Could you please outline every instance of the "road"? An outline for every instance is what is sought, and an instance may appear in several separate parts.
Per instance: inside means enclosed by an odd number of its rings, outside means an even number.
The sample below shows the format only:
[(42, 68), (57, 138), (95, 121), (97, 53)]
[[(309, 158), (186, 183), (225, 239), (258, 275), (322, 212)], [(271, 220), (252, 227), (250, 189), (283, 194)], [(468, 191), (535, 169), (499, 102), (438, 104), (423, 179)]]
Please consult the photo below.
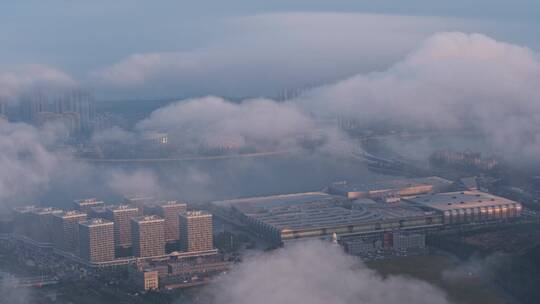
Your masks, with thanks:
[(193, 161), (218, 160), (234, 159), (245, 158), (252, 158), (274, 156), (284, 155), (291, 154), (299, 152), (295, 150), (291, 150), (289, 151), (282, 151), (262, 152), (250, 153), (231, 155), (207, 156), (192, 156), (173, 158), (106, 158), (78, 158), (78, 160), (90, 162), (101, 162), (105, 163), (118, 162), (170, 162)]

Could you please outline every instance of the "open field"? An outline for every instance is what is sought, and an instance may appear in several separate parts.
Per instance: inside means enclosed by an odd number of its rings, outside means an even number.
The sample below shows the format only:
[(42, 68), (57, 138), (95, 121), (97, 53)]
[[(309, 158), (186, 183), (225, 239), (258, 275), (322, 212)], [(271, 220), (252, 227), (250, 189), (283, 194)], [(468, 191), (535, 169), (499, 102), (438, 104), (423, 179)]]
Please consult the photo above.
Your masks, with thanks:
[(394, 275), (406, 276), (426, 281), (440, 288), (446, 292), (450, 301), (457, 304), (496, 304), (515, 303), (508, 300), (505, 294), (494, 285), (492, 281), (481, 273), (475, 271), (479, 268), (471, 267), (463, 267), (462, 263), (448, 256), (441, 255), (431, 255), (400, 257), (394, 259), (386, 260), (372, 261), (367, 263), (368, 267), (377, 271), (383, 276)]

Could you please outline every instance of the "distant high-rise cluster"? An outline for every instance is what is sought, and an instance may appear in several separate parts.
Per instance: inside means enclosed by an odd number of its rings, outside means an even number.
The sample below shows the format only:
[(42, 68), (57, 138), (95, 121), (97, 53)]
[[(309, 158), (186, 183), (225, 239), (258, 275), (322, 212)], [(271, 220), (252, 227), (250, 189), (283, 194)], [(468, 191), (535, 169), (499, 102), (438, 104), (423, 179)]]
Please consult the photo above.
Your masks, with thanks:
[[(102, 201), (94, 198), (74, 200), (73, 205), (73, 210), (67, 211), (49, 207), (45, 208), (33, 206), (18, 207), (13, 210), (14, 216), (14, 235), (39, 246), (53, 247), (56, 251), (69, 256), (75, 256), (89, 263), (97, 265), (107, 264), (138, 258), (157, 258), (166, 256), (166, 247), (168, 243), (176, 244), (176, 248), (184, 248), (185, 254), (204, 252), (217, 252), (213, 249), (212, 224), (212, 216), (208, 213), (197, 211), (187, 211), (187, 204), (176, 201), (151, 202), (149, 198), (128, 200), (134, 204), (107, 205)], [(128, 254), (124, 255), (127, 250)]]
[(47, 91), (37, 89), (22, 96), (20, 102), (20, 118), (24, 121), (32, 123), (36, 125), (41, 126), (51, 123), (60, 123), (64, 125), (69, 135), (75, 135), (81, 132), (88, 132), (92, 129), (94, 113), (94, 99), (93, 95), (90, 91), (79, 89), (52, 93)]

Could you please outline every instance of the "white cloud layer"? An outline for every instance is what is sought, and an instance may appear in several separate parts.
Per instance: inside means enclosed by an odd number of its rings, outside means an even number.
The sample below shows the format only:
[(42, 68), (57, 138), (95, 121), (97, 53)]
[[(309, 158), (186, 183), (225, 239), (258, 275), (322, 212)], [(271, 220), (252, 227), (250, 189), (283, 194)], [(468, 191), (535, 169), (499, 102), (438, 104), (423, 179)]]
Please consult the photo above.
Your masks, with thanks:
[(292, 245), (276, 251), (260, 255), (243, 262), (233, 271), (225, 276), (216, 286), (212, 285), (208, 288), (208, 292), (213, 295), (215, 303), (257, 304), (281, 304), (298, 303), (321, 304), (331, 303), (340, 304), (399, 304), (403, 303), (428, 304), (448, 304), (446, 297), (442, 291), (425, 282), (397, 276), (391, 276), (384, 279), (361, 263), (358, 259), (347, 255), (337, 246), (317, 241)]
[(182, 51), (136, 53), (92, 73), (92, 79), (99, 86), (110, 92), (120, 92), (127, 89), (142, 94), (173, 96), (215, 94), (225, 96), (240, 96), (274, 95), (283, 90), (309, 86), (329, 82), (358, 73), (385, 67), (413, 48), (420, 41), (435, 32), (471, 26), (472, 21), (425, 17), (369, 14), (361, 13), (328, 13), (300, 12), (265, 14), (230, 19), (221, 23), (222, 38), (212, 40), (204, 47)]
[(60, 159), (61, 151), (56, 154), (51, 151), (46, 147), (57, 142), (53, 130), (39, 130), (25, 124), (2, 123), (0, 129), (0, 202), (23, 201), (27, 199), (40, 190), (45, 190), (51, 181), (53, 173), (60, 165)]
[(334, 84), (315, 89), (302, 96), (297, 102), (319, 114), (344, 116), (357, 119), (366, 125), (383, 124), (412, 129), (434, 130), (475, 131), (485, 135), (500, 153), (535, 159), (540, 151), (540, 94), (540, 62), (538, 54), (527, 48), (498, 41), (481, 34), (469, 34), (452, 32), (434, 35), (403, 60), (385, 71), (357, 75)]
[[(485, 136), (493, 151), (512, 159), (523, 161), (536, 161), (540, 152), (540, 60), (538, 54), (527, 48), (494, 40), (484, 35), (452, 32), (438, 34), (428, 39), (406, 57), (389, 68), (379, 72), (363, 73), (332, 84), (310, 90), (296, 100), (281, 102), (265, 99), (254, 99), (241, 102), (231, 102), (219, 97), (205, 97), (176, 102), (156, 111), (137, 125), (138, 131), (165, 131), (180, 144), (195, 150), (200, 144), (217, 145), (230, 142), (241, 147), (254, 147), (258, 150), (272, 150), (298, 148), (305, 138), (323, 138), (322, 151), (350, 151), (343, 134), (312, 116), (341, 116), (355, 118), (366, 125), (385, 124), (399, 128), (444, 131), (473, 131)], [(50, 183), (52, 175), (60, 176), (66, 167), (55, 149), (49, 148), (55, 141), (49, 131), (39, 131), (26, 125), (8, 123), (0, 127), (0, 163), (3, 169), (0, 175), (0, 198), (7, 201), (41, 190)], [(0, 73), (1, 96), (13, 96), (35, 85), (49, 83), (74, 84), (73, 80), (61, 72), (42, 67)], [(107, 174), (102, 180), (113, 192), (126, 192), (126, 185), (119, 182), (128, 176)], [(130, 133), (118, 129), (113, 133), (95, 135), (94, 140), (109, 142)], [(155, 177), (135, 172), (132, 180), (151, 180), (150, 191), (161, 191)], [(188, 181), (193, 184), (208, 185), (209, 179)], [(76, 173), (83, 175), (86, 169), (80, 167), (80, 172), (71, 169), (71, 176)]]
[(210, 147), (231, 146), (235, 148), (242, 148), (249, 147), (264, 151), (298, 148), (301, 140), (307, 136), (311, 136), (316, 130), (323, 132), (322, 136), (335, 144), (339, 141), (338, 132), (332, 133), (332, 130), (319, 129), (313, 120), (294, 104), (290, 103), (281, 103), (267, 99), (246, 100), (240, 103), (234, 103), (219, 97), (207, 97), (180, 101), (156, 110), (146, 119), (138, 123), (137, 128), (142, 131), (159, 131), (168, 132), (173, 141), (184, 147), (191, 147), (191, 150), (196, 149), (201, 145)]
[(32, 89), (41, 88), (50, 90), (71, 87), (77, 85), (77, 81), (64, 72), (55, 68), (43, 65), (32, 64), (34, 65), (24, 65), (12, 69), (0, 70), (0, 100), (12, 101), (21, 94)]

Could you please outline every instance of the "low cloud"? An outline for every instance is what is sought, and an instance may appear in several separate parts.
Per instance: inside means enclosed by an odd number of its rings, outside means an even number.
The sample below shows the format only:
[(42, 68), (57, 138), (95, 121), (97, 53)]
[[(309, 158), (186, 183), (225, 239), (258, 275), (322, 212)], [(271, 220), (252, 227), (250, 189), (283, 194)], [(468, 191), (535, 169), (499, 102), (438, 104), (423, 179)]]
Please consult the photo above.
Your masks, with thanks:
[(127, 197), (132, 196), (147, 196), (159, 198), (164, 196), (164, 191), (160, 186), (158, 176), (151, 171), (147, 170), (137, 170), (135, 171), (115, 171), (111, 172), (107, 180), (109, 186), (113, 192)]
[[(306, 148), (306, 142), (316, 143), (317, 151), (334, 155), (347, 155), (354, 147), (343, 133), (327, 122), (336, 117), (355, 119), (366, 128), (383, 125), (398, 129), (461, 133), (471, 131), (484, 137), (490, 150), (511, 159), (522, 161), (537, 160), (540, 149), (540, 104), (537, 99), (540, 94), (540, 59), (537, 53), (527, 48), (498, 41), (484, 35), (453, 32), (438, 34), (428, 39), (406, 57), (388, 69), (377, 72), (359, 74), (336, 83), (309, 90), (298, 98), (282, 102), (262, 98), (233, 102), (223, 98), (212, 96), (179, 101), (157, 110), (136, 125), (136, 132), (168, 132), (172, 142), (184, 149), (195, 151), (202, 146), (216, 147), (232, 147), (254, 151), (283, 150)], [(22, 124), (7, 123), (0, 129), (1, 164), (4, 169), (0, 174), (0, 196), (4, 201), (23, 200), (31, 194), (47, 189), (53, 179), (60, 178), (64, 186), (77, 181), (89, 181), (98, 188), (120, 194), (138, 190), (129, 188), (130, 181), (147, 186), (148, 192), (166, 193), (171, 183), (191, 185), (201, 193), (220, 186), (206, 168), (200, 169), (195, 166), (185, 166), (181, 169), (194, 172), (163, 185), (163, 180), (146, 171), (142, 173), (123, 169), (95, 170), (71, 161), (70, 152), (53, 147), (59, 143), (51, 131), (41, 130)], [(93, 142), (111, 144), (120, 139), (130, 140), (140, 134), (116, 128), (94, 135)], [(170, 193), (189, 192), (190, 187)], [(47, 79), (68, 79), (59, 75)], [(68, 164), (75, 164), (71, 170), (64, 170)], [(16, 93), (1, 93), (7, 96)]]
[(356, 258), (345, 254), (339, 246), (333, 246), (329, 243), (316, 241), (292, 245), (273, 252), (261, 254), (245, 261), (215, 285), (210, 286), (207, 291), (215, 303), (232, 303), (239, 304), (248, 303), (271, 304), (292, 303), (307, 303), (314, 304), (325, 303), (348, 304), (356, 303), (371, 304), (394, 304), (409, 303), (444, 304), (448, 303), (444, 292), (425, 282), (409, 278), (394, 276), (383, 278), (373, 271), (369, 269)]
[(9, 201), (23, 201), (31, 196), (40, 190), (44, 190), (51, 181), (53, 173), (60, 165), (60, 155), (65, 153), (61, 151), (53, 152), (48, 148), (58, 142), (53, 130), (48, 129), (40, 130), (28, 125), (24, 124), (3, 123), (0, 127), (0, 171), (0, 200), (4, 202)]
[(257, 151), (284, 151), (292, 149), (298, 149), (303, 141), (320, 140), (332, 146), (325, 149), (328, 153), (334, 146), (347, 147), (342, 134), (335, 128), (318, 124), (305, 112), (294, 104), (266, 99), (256, 99), (235, 103), (219, 97), (207, 97), (180, 101), (156, 110), (146, 119), (137, 124), (137, 129), (142, 132), (147, 131), (159, 131), (168, 133), (172, 141), (183, 147), (193, 151), (201, 147), (216, 148), (222, 147), (230, 150), (253, 149)]
[(93, 71), (90, 76), (95, 85), (111, 93), (121, 94), (127, 90), (140, 96), (187, 96), (213, 94), (238, 97), (249, 96), (274, 96), (283, 90), (301, 88), (334, 81), (358, 73), (383, 68), (395, 61), (432, 33), (450, 28), (457, 29), (475, 26), (469, 21), (445, 18), (357, 13), (317, 12), (263, 14), (219, 20), (219, 39), (210, 39), (204, 47), (179, 51), (138, 53), (127, 56), (110, 65)]
[(442, 131), (474, 131), (486, 136), (495, 151), (508, 156), (512, 155), (530, 160), (535, 159), (540, 151), (540, 110), (539, 102), (540, 62), (538, 54), (527, 48), (498, 41), (481, 34), (469, 34), (453, 32), (434, 35), (403, 60), (385, 71), (357, 75), (334, 84), (312, 90), (296, 101), (319, 115), (346, 117), (356, 119), (365, 126), (384, 125), (400, 129)]
[(9, 102), (14, 102), (22, 94), (34, 89), (44, 89), (49, 90), (70, 88), (77, 86), (77, 81), (66, 73), (58, 69), (44, 65), (32, 64), (34, 65), (23, 65), (12, 69), (0, 70), (0, 101), (5, 100)]
[[(485, 137), (488, 150), (509, 160), (528, 161), (536, 159), (540, 149), (540, 103), (536, 100), (540, 93), (540, 60), (538, 54), (528, 48), (495, 40), (482, 34), (469, 34), (458, 32), (438, 33), (426, 40), (402, 60), (385, 70), (358, 74), (333, 84), (321, 86), (304, 92), (301, 97), (291, 101), (279, 102), (267, 99), (246, 100), (240, 103), (228, 101), (219, 97), (206, 97), (177, 102), (158, 110), (137, 125), (138, 130), (160, 130), (169, 132), (192, 150), (198, 145), (253, 146), (260, 148), (293, 146), (298, 143), (298, 136), (322, 136), (330, 142), (323, 148), (346, 152), (349, 147), (342, 146), (347, 140), (339, 130), (320, 123), (326, 119), (340, 117), (354, 119), (367, 128), (382, 126), (399, 130), (474, 133)], [(294, 23), (308, 24), (311, 19), (303, 15), (285, 14), (279, 16), (279, 25), (287, 29)], [(254, 17), (261, 31), (268, 28), (275, 15)], [(248, 22), (256, 22), (248, 18)]]
[(3, 303), (22, 304), (31, 303), (31, 301), (35, 300), (32, 294), (30, 289), (26, 287), (16, 287), (19, 281), (16, 277), (9, 275), (5, 272), (4, 278), (0, 279), (0, 294)]

